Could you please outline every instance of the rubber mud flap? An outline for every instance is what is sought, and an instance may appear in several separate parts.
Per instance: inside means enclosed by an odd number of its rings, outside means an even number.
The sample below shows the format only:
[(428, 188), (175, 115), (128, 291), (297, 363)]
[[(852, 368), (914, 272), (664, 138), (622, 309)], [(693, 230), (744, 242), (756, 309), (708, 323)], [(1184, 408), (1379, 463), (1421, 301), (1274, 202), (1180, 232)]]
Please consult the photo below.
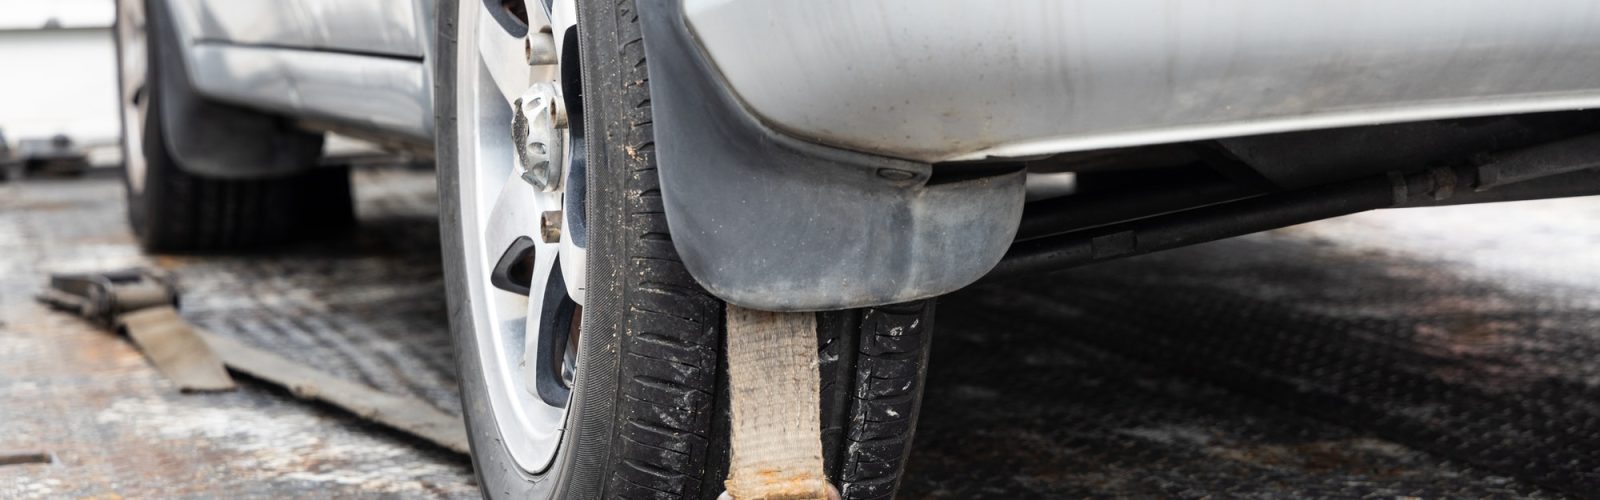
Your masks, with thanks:
[(742, 108), (695, 44), (678, 0), (639, 0), (654, 112), (655, 143), (663, 200), (674, 243), (692, 275), (711, 293), (735, 305), (770, 311), (821, 311), (890, 304), (938, 296), (972, 283), (994, 266), (1014, 238), (1024, 202), (1024, 180), (1022, 171), (935, 183), (930, 165), (836, 149), (803, 141), (766, 127)]

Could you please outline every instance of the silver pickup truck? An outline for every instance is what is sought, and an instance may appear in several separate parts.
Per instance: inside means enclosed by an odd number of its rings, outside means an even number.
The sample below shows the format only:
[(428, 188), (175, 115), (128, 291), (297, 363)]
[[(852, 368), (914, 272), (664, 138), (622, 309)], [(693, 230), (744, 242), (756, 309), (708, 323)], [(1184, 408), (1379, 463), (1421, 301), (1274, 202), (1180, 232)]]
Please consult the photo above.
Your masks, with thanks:
[(818, 312), (824, 465), (844, 498), (889, 498), (896, 489), (917, 419), (935, 297), (982, 280), (1047, 279), (1049, 271), (1373, 209), (1600, 194), (1600, 51), (1600, 11), (1592, 1), (1428, 0), (1020, 0), (993, 2), (942, 0), (119, 0), (117, 27), (129, 215), (140, 241), (151, 251), (215, 250), (270, 244), (352, 217), (347, 172), (318, 165), (325, 132), (339, 132), (436, 159), (448, 297), (475, 464), (485, 493), (497, 497), (714, 498), (728, 463), (727, 395), (723, 336), (724, 304), (775, 311)]

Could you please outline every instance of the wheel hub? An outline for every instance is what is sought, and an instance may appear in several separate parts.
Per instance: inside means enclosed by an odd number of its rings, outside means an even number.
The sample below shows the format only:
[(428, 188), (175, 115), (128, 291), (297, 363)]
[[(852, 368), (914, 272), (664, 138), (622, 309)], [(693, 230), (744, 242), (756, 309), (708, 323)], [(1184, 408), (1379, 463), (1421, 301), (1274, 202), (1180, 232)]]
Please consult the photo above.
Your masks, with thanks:
[(563, 156), (563, 140), (567, 135), (567, 119), (559, 88), (552, 82), (538, 82), (531, 86), (513, 103), (514, 115), (512, 127), (513, 140), (522, 172), (521, 178), (544, 193), (560, 190), (562, 173), (560, 161)]

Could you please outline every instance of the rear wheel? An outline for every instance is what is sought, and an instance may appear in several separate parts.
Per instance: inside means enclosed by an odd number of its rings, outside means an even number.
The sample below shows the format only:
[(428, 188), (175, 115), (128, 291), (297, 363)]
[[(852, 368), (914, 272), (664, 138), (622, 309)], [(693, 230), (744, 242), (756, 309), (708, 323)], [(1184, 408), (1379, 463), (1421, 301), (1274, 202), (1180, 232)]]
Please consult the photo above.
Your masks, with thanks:
[[(163, 56), (158, 44), (171, 41), (171, 31), (158, 0), (117, 0), (116, 34), (125, 190), (130, 222), (142, 246), (153, 251), (187, 251), (244, 248), (286, 241), (299, 236), (347, 227), (354, 219), (347, 168), (312, 168), (268, 178), (218, 178), (191, 173), (173, 153), (167, 136), (178, 130), (173, 127), (219, 127), (213, 120), (191, 120), (187, 123), (170, 123), (160, 105), (171, 99), (192, 99), (199, 107), (222, 108), (181, 91), (187, 82), (164, 82), (164, 78), (184, 78), (174, 65), (182, 63)], [(278, 123), (263, 137), (251, 137), (246, 140), (269, 144), (315, 162), (322, 138)], [(280, 120), (237, 109), (227, 109), (224, 116), (269, 123)]]
[[(680, 262), (662, 208), (653, 152), (652, 113), (640, 30), (630, 2), (527, 1), (442, 0), (436, 93), (441, 210), (447, 288), (474, 463), (485, 493), (494, 497), (579, 498), (716, 498), (728, 464), (727, 394), (723, 350), (724, 303), (702, 290)], [(885, 498), (893, 494), (908, 450), (920, 400), (932, 315), (932, 301), (863, 310), (821, 313), (818, 332), (826, 467), (845, 498)]]

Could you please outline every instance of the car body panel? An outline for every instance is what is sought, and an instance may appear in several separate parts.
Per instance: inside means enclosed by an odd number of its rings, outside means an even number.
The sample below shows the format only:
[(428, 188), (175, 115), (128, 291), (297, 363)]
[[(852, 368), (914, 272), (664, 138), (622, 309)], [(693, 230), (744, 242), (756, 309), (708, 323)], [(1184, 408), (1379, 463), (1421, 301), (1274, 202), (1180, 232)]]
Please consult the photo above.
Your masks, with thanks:
[(185, 45), (190, 77), (197, 92), (210, 98), (275, 113), (411, 148), (431, 148), (433, 134), (432, 81), (427, 55), (432, 52), (432, 0), (280, 0), (253, 2), (230, 0), (168, 0)]
[(337, 52), (294, 50), (215, 43), (200, 43), (191, 48), (195, 63), (193, 70), (196, 86), (209, 97), (256, 107), (306, 120), (324, 120), (338, 127), (380, 131), (397, 135), (406, 140), (427, 142), (432, 140), (432, 116), (431, 89), (422, 64), (417, 61), (356, 55)]
[(684, 9), (699, 41), (743, 103), (771, 127), (826, 144), (893, 157), (931, 162), (1023, 156), (1321, 128), (1595, 107), (1600, 101), (1600, 6), (1589, 0), (1554, 0), (1532, 3), (1503, 0), (1348, 0), (1221, 0), (1201, 2), (1157, 0), (1022, 0), (979, 4), (957, 0), (810, 1), (758, 0), (686, 0)]
[[(769, 126), (800, 138), (848, 149), (926, 163), (1011, 157), (1347, 126), (1600, 107), (1600, 37), (1600, 9), (1584, 0), (1553, 0), (1532, 6), (1501, 0), (1446, 0), (1321, 2), (1313, 0), (1181, 2), (1163, 1), (1022, 0), (976, 7), (953, 0), (890, 0), (880, 1), (687, 0), (683, 8), (697, 39), (746, 108)], [(212, 97), (292, 115), (306, 115), (397, 134), (416, 143), (432, 136), (430, 83), (425, 60), (431, 44), (431, 0), (172, 0), (186, 34), (197, 45), (254, 46), (288, 51), (266, 59), (259, 52), (211, 50), (193, 66), (198, 89)], [(373, 116), (371, 107), (346, 105), (376, 82), (396, 82), (396, 64), (299, 56), (301, 50), (416, 61), (405, 80), (422, 82), (412, 103)], [(380, 84), (382, 102), (397, 103), (395, 85)], [(301, 77), (315, 74), (316, 88), (298, 88)], [(327, 91), (338, 98), (312, 100), (307, 94)]]
[[(1025, 0), (977, 4), (952, 0), (810, 0), (636, 0), (646, 33), (661, 193), (677, 249), (694, 278), (729, 303), (771, 310), (827, 310), (878, 305), (935, 296), (968, 285), (993, 267), (1011, 243), (1023, 211), (1026, 179), (1021, 171), (964, 166), (944, 170), (933, 163), (994, 158), (1031, 158), (1066, 152), (1375, 124), (1600, 107), (1600, 6), (1584, 0), (1554, 0), (1533, 4), (1496, 0), (1325, 1)], [(314, 126), (353, 127), (429, 149), (434, 132), (431, 70), (433, 7), (431, 0), (167, 0), (175, 5), (195, 88), (206, 97), (277, 113)]]
[(401, 57), (421, 58), (424, 54), (424, 42), (433, 27), (418, 25), (418, 6), (414, 0), (279, 0), (242, 2), (238, 0), (180, 0), (185, 6), (192, 37), (198, 41), (221, 42), (233, 44), (278, 46), (331, 51), (352, 52)]

